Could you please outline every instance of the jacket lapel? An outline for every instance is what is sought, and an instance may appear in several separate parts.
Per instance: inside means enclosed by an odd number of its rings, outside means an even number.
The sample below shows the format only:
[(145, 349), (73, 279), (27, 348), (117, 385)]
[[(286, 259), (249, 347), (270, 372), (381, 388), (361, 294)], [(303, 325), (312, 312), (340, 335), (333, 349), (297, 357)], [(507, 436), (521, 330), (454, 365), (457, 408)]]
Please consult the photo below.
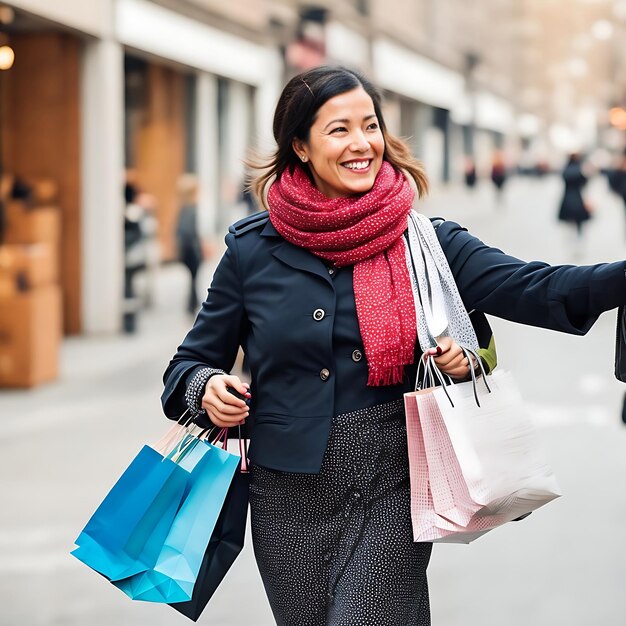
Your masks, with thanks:
[(277, 244), (272, 251), (273, 256), (283, 263), (296, 269), (308, 272), (320, 277), (332, 286), (332, 280), (329, 274), (326, 266), (323, 260), (315, 256), (305, 249), (287, 242), (276, 230), (269, 219), (261, 233), (262, 237), (271, 237), (276, 239)]

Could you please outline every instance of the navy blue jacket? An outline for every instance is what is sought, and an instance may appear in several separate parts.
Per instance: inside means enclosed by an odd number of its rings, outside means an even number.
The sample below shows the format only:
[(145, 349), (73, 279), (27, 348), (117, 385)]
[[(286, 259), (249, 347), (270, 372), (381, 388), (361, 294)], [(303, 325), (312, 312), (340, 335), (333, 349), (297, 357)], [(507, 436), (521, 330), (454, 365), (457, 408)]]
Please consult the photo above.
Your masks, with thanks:
[[(352, 285), (352, 267), (333, 268), (309, 252), (285, 241), (276, 231), (265, 212), (243, 220), (231, 227), (226, 239), (227, 249), (215, 272), (208, 294), (195, 323), (165, 371), (162, 401), (166, 416), (175, 418), (185, 410), (184, 395), (187, 384), (199, 368), (208, 366), (231, 372), (240, 344), (246, 353), (251, 372), (252, 403), (248, 424), (251, 440), (250, 453), (251, 461), (276, 470), (315, 473), (320, 469), (333, 416), (400, 398), (414, 386), (415, 369), (407, 367), (404, 383), (385, 387), (367, 387), (367, 365), (359, 331)], [(539, 262), (523, 262), (481, 242), (456, 223), (444, 221), (436, 231), (466, 307), (520, 323), (581, 335), (588, 331), (600, 313), (626, 302), (626, 261), (582, 267), (552, 266)]]

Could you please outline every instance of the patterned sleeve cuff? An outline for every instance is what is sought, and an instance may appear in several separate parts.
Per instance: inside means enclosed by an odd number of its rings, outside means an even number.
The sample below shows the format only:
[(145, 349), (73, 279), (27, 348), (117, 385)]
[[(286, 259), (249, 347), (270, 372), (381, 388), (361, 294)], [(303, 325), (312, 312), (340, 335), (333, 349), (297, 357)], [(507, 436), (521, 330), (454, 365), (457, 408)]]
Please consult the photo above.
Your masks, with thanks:
[(185, 395), (185, 399), (190, 411), (192, 417), (195, 417), (204, 411), (201, 405), (202, 398), (204, 394), (206, 385), (209, 379), (215, 375), (226, 375), (227, 373), (223, 370), (207, 367), (198, 371), (191, 380), (187, 387)]

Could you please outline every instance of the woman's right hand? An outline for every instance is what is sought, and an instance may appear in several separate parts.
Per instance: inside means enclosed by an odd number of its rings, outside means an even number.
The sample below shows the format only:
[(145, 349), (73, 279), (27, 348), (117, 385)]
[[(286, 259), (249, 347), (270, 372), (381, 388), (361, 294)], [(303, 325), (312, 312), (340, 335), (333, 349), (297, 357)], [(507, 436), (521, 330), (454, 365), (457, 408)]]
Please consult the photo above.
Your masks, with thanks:
[(241, 381), (237, 376), (227, 375), (214, 375), (208, 380), (201, 403), (202, 408), (205, 409), (212, 423), (221, 428), (231, 427), (244, 424), (249, 414), (249, 408), (245, 401), (238, 398), (227, 390), (230, 386), (247, 398), (251, 397), (248, 384)]

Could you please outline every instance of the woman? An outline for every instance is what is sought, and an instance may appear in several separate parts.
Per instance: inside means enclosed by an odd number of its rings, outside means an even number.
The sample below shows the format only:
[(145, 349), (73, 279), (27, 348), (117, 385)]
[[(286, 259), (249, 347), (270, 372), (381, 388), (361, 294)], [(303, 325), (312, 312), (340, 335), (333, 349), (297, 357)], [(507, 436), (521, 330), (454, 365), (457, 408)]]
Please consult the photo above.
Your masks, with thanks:
[(492, 181), (496, 189), (498, 203), (502, 202), (503, 189), (507, 178), (507, 174), (504, 157), (501, 151), (495, 151), (492, 161), (491, 176)]
[(582, 189), (587, 184), (587, 179), (582, 170), (580, 160), (580, 155), (574, 152), (570, 157), (562, 175), (565, 185), (564, 193), (558, 215), (558, 219), (576, 226), (577, 246), (579, 246), (582, 238), (582, 226), (585, 221), (589, 220), (591, 216), (582, 195)]
[[(165, 372), (164, 411), (173, 418), (188, 407), (212, 424), (222, 427), (246, 423), (251, 438), (250, 457), (253, 465), (250, 492), (253, 540), (256, 558), (276, 621), (281, 625), (379, 625), (426, 626), (430, 621), (426, 572), (432, 545), (412, 541), (406, 437), (402, 396), (414, 386), (416, 363), (421, 353), (416, 337), (414, 304), (405, 255), (404, 234), (414, 198), (427, 192), (426, 175), (402, 142), (386, 131), (379, 93), (365, 78), (347, 69), (322, 67), (295, 77), (286, 85), (277, 106), (273, 128), (278, 150), (254, 188), (269, 211), (235, 223), (226, 238), (227, 247), (199, 316)], [(626, 300), (623, 262), (576, 269), (523, 262), (487, 246), (454, 223), (440, 220), (436, 235), (447, 258), (467, 310), (494, 314), (511, 320), (577, 334), (586, 333), (600, 313)], [(470, 365), (453, 338), (442, 336), (431, 350), (440, 369), (456, 379), (467, 376)], [(241, 344), (250, 361), (251, 387), (229, 373)], [(229, 387), (246, 397), (250, 405), (228, 392)]]
[(608, 177), (609, 186), (613, 192), (615, 192), (622, 200), (626, 210), (626, 152), (621, 158), (616, 168), (609, 170)]
[(202, 245), (197, 226), (197, 209), (198, 181), (194, 174), (183, 174), (178, 181), (178, 191), (180, 206), (176, 230), (176, 239), (179, 259), (186, 267), (190, 275), (190, 282), (187, 300), (187, 312), (194, 314), (198, 311), (198, 301), (196, 281), (198, 271), (203, 260)]

